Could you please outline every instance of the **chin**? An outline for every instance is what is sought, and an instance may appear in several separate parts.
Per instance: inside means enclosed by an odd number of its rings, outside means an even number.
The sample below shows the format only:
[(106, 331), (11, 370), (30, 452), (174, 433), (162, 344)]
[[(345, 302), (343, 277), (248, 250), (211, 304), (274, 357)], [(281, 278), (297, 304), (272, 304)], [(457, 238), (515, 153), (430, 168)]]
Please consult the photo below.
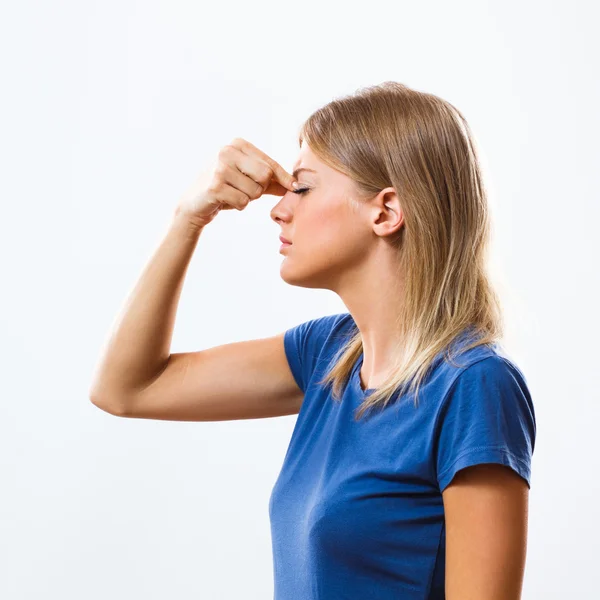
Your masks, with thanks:
[(288, 258), (282, 262), (280, 270), (280, 275), (283, 281), (288, 284), (299, 287), (314, 289), (327, 289), (331, 290), (330, 284), (331, 280), (331, 273), (313, 271), (307, 272), (303, 272), (299, 269), (295, 269), (291, 264), (288, 264)]

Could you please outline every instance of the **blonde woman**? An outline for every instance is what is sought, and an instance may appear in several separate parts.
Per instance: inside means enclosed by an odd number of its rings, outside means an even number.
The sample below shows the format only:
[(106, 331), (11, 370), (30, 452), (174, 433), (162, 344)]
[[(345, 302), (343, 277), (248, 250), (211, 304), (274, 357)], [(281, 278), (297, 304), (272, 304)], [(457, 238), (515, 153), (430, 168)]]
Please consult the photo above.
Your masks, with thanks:
[[(170, 230), (144, 272), (108, 342), (91, 391), (92, 402), (112, 414), (136, 418), (209, 421), (260, 418), (298, 414), (289, 447), (270, 499), (276, 600), (404, 599), (513, 600), (520, 598), (526, 558), (528, 499), (536, 426), (533, 403), (523, 373), (501, 348), (502, 317), (500, 304), (485, 271), (490, 228), (487, 199), (473, 136), (463, 115), (447, 101), (396, 82), (386, 82), (334, 100), (311, 115), (301, 129), (299, 155), (292, 175), (246, 140), (237, 139), (223, 149), (211, 177), (201, 176), (178, 203)], [(281, 277), (290, 285), (333, 290), (343, 301), (349, 312), (312, 319), (272, 337), (223, 345), (198, 352), (169, 353), (175, 316), (186, 268), (202, 231), (222, 209), (241, 209), (264, 194), (282, 196), (270, 213), (283, 235)]]

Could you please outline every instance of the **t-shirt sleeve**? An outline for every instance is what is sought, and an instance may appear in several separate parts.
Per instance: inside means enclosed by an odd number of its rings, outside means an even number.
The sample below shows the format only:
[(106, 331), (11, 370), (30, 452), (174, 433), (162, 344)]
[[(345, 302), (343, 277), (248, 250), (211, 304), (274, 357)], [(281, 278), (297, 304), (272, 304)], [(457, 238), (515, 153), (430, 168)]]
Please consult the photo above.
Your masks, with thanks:
[(284, 346), (290, 368), (299, 387), (305, 393), (311, 377), (314, 371), (326, 340), (335, 325), (346, 313), (341, 314), (329, 315), (301, 323), (287, 330), (284, 335)]
[(512, 362), (498, 355), (494, 355), (478, 361), (464, 369), (453, 382), (442, 405), (437, 423), (438, 430), (437, 461), (437, 479), (441, 492), (445, 489), (459, 470), (481, 463), (496, 463), (508, 466), (523, 478), (530, 488), (531, 460), (535, 444), (536, 430), (535, 413), (530, 393), (524, 376)]

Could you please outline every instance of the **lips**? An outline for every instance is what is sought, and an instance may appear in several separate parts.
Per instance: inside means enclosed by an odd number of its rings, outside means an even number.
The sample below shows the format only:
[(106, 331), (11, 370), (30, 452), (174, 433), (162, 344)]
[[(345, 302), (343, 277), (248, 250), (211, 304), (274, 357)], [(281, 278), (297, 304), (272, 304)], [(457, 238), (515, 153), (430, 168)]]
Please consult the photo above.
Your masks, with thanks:
[(282, 236), (279, 236), (279, 238), (282, 243), (291, 244), (291, 241), (288, 240)]

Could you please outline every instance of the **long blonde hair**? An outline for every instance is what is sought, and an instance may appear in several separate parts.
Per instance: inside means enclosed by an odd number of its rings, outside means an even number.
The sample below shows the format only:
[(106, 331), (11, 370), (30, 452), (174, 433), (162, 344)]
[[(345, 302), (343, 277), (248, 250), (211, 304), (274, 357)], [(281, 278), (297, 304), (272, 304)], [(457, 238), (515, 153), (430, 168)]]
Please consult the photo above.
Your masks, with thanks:
[[(371, 198), (385, 187), (393, 187), (399, 195), (405, 223), (394, 240), (403, 275), (404, 296), (399, 304), (395, 326), (402, 332), (402, 344), (398, 343), (391, 359), (392, 368), (386, 380), (365, 398), (354, 420), (359, 420), (366, 411), (378, 405), (384, 408), (396, 392), (415, 393), (415, 406), (421, 384), (439, 353), (444, 350), (447, 361), (454, 361), (452, 341), (468, 330), (469, 336), (461, 351), (485, 344), (492, 345), (503, 335), (503, 320), (500, 300), (489, 279), (486, 270), (490, 231), (488, 203), (474, 138), (462, 113), (448, 102), (432, 94), (414, 90), (399, 82), (387, 81), (382, 84), (360, 88), (355, 94), (337, 98), (311, 114), (300, 128), (299, 144), (305, 141), (321, 161), (353, 179), (357, 189), (357, 199), (351, 198), (354, 208), (364, 199)], [(328, 372), (319, 384), (332, 384), (334, 400), (339, 400), (352, 371), (363, 351), (362, 337), (357, 329), (337, 353)]]

